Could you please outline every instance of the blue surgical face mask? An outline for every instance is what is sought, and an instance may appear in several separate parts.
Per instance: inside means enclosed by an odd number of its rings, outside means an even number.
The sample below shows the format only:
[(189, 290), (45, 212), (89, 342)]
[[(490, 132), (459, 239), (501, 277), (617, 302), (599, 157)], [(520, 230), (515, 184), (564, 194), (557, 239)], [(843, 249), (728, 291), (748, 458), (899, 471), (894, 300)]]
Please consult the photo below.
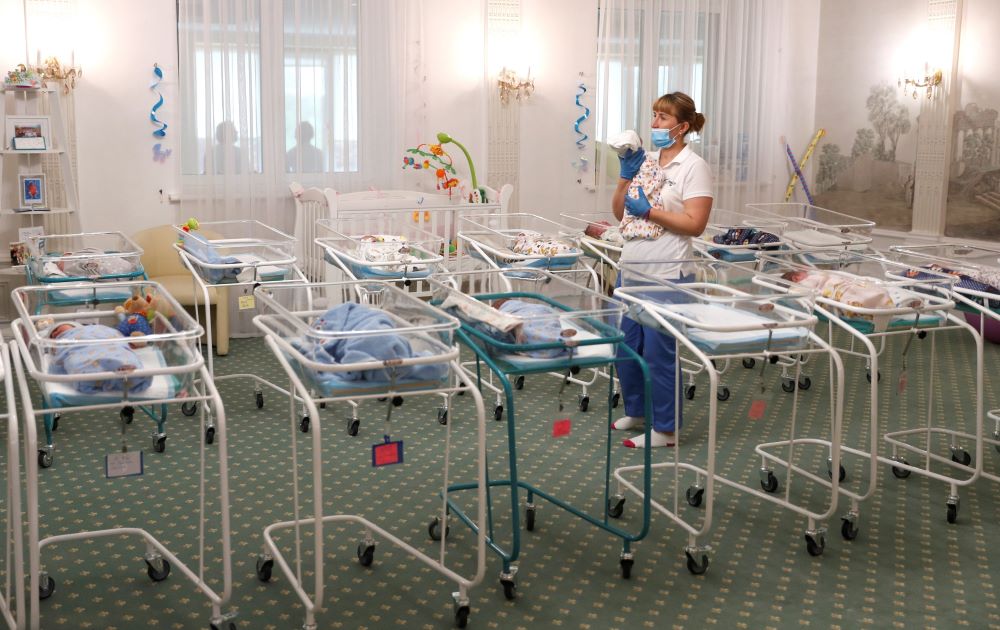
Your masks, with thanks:
[(670, 129), (665, 129), (653, 128), (651, 131), (651, 142), (654, 147), (658, 149), (662, 149), (669, 148), (674, 145), (676, 141), (669, 133), (684, 123), (679, 123)]

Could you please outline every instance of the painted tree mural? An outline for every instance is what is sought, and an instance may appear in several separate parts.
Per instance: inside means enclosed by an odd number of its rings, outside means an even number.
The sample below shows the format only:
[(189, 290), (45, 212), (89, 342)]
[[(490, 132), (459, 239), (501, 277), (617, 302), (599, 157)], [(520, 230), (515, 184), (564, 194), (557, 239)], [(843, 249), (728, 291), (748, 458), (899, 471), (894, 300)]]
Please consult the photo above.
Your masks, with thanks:
[(901, 135), (909, 132), (911, 125), (907, 108), (897, 98), (898, 89), (893, 87), (886, 82), (872, 87), (866, 105), (869, 111), (868, 119), (872, 124), (877, 140), (875, 145), (874, 158), (885, 161), (895, 161), (896, 146)]

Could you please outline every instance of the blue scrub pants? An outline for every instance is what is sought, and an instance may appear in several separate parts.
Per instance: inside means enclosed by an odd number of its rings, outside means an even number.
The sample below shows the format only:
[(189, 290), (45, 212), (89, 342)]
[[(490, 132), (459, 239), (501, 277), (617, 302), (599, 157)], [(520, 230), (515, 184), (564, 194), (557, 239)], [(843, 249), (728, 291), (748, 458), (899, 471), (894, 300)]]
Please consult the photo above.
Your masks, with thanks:
[[(679, 394), (675, 389), (680, 371), (677, 361), (677, 341), (672, 336), (639, 324), (628, 317), (624, 317), (621, 326), (625, 339), (625, 343), (643, 358), (648, 366), (651, 379), (653, 419), (653, 430), (660, 432), (674, 432), (682, 420), (682, 406)], [(616, 364), (627, 415), (634, 417), (645, 416), (644, 383), (642, 372), (635, 360), (620, 361)], [(622, 349), (617, 352), (620, 358), (626, 356)]]

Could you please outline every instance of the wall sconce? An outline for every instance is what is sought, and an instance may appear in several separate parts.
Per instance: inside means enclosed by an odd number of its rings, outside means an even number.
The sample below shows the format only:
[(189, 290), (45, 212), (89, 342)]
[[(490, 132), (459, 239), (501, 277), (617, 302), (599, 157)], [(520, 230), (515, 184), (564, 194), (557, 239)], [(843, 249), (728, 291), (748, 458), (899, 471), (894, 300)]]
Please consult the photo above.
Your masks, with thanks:
[(507, 105), (512, 97), (519, 101), (523, 99), (525, 100), (534, 92), (534, 83), (530, 76), (530, 67), (526, 79), (520, 79), (515, 72), (504, 67), (500, 73), (497, 82), (500, 100), (503, 105)]
[(45, 80), (62, 81), (64, 94), (68, 94), (75, 86), (76, 80), (82, 77), (82, 69), (75, 66), (75, 54), (71, 59), (70, 66), (62, 66), (56, 57), (47, 57), (43, 65), (39, 62), (35, 70)]
[(917, 88), (926, 88), (926, 98), (931, 99), (934, 93), (934, 88), (940, 85), (943, 79), (943, 73), (941, 69), (936, 70), (932, 73), (928, 73), (927, 67), (925, 64), (925, 75), (921, 78), (913, 79), (904, 77), (898, 80), (897, 85), (903, 88), (904, 97), (912, 85), (912, 98), (917, 100)]

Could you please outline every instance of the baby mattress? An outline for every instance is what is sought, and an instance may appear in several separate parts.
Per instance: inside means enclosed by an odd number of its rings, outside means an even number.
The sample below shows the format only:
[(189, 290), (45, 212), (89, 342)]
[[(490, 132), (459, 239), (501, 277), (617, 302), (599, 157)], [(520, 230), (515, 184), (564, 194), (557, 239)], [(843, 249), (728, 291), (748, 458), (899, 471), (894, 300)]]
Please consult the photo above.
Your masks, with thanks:
[[(764, 325), (774, 323), (774, 320), (749, 311), (712, 304), (691, 303), (687, 304), (664, 304), (657, 307), (678, 314), (707, 326), (722, 326), (745, 325), (748, 330), (725, 332), (706, 330), (689, 325), (685, 332), (688, 339), (706, 353), (713, 354), (751, 353), (792, 348), (803, 346), (809, 335), (809, 329), (802, 327), (770, 328), (770, 343), (768, 347), (769, 331)], [(640, 314), (639, 319), (645, 326), (660, 327), (647, 314)]]
[[(503, 353), (497, 354), (497, 358), (518, 369), (550, 369), (555, 370), (564, 369), (576, 361), (587, 361), (597, 359), (613, 359), (616, 355), (614, 344), (594, 344), (574, 347), (572, 358), (568, 356), (549, 358), (539, 358), (517, 353)], [(577, 341), (600, 339), (598, 335), (566, 324), (563, 328), (573, 328), (578, 332), (573, 338)]]
[[(84, 393), (77, 390), (71, 382), (48, 382), (40, 382), (45, 397), (51, 407), (55, 408), (121, 402), (124, 394), (120, 391), (98, 393)], [(159, 374), (154, 376), (150, 387), (139, 393), (129, 393), (128, 399), (136, 402), (175, 398), (179, 392), (178, 382), (175, 376), (167, 374)], [(160, 350), (152, 345), (133, 349), (141, 361), (144, 369), (163, 368), (166, 364)], [(49, 371), (49, 356), (44, 356), (41, 369)]]

